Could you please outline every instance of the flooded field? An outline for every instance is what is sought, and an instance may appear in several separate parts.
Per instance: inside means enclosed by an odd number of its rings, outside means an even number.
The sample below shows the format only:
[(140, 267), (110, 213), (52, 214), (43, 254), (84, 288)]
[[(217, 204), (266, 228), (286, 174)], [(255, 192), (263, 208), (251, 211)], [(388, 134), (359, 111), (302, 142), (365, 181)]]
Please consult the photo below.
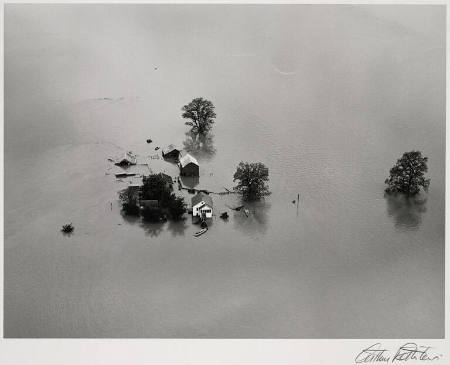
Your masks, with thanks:
[[(435, 6), (168, 6), (28, 6), (8, 4), (5, 8), (5, 252), (4, 331), (5, 337), (157, 337), (230, 338), (423, 338), (444, 336), (444, 198), (445, 176), (445, 7)], [(178, 177), (178, 166), (151, 157), (172, 142), (192, 151), (200, 164), (200, 179), (184, 183), (217, 192), (233, 186), (233, 175), (240, 161), (261, 161), (269, 167), (271, 196), (249, 206), (250, 216), (227, 209), (241, 203), (236, 195), (213, 195), (215, 217), (208, 232), (196, 239), (190, 217), (180, 223), (148, 224), (121, 215), (117, 192), (126, 185), (112, 175), (110, 158), (131, 150), (152, 169)], [(384, 181), (397, 158), (415, 148), (429, 158), (430, 191), (413, 204), (383, 196)], [(181, 107), (200, 95), (215, 104), (217, 116), (212, 135), (200, 145), (189, 136), (181, 116)], [(71, 237), (60, 234), (61, 225), (70, 222), (76, 227)], [(231, 216), (226, 222), (217, 217), (226, 209)], [(291, 204), (299, 193), (300, 204)], [(182, 192), (189, 202), (192, 195)]]

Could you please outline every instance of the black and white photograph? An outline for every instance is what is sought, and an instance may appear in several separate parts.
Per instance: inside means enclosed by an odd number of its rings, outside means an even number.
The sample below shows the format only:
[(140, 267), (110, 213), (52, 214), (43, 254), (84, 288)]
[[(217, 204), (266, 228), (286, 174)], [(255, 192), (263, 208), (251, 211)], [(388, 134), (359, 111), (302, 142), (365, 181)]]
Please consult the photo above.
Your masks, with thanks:
[[(3, 336), (8, 339), (445, 339), (446, 22), (446, 5), (270, 4), (196, 4), (66, 3), (40, 4), (4, 3), (4, 239)], [(426, 356), (435, 361), (442, 354), (431, 349)]]

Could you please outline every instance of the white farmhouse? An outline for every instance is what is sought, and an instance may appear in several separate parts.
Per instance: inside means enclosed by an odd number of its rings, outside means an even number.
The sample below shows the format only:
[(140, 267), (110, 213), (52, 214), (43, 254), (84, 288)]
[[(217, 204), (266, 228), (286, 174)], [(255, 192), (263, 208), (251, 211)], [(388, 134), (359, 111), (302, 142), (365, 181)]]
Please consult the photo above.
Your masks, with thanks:
[(212, 218), (213, 210), (213, 203), (212, 198), (208, 195), (200, 192), (192, 198), (192, 213), (193, 217), (200, 216), (198, 217), (205, 218)]

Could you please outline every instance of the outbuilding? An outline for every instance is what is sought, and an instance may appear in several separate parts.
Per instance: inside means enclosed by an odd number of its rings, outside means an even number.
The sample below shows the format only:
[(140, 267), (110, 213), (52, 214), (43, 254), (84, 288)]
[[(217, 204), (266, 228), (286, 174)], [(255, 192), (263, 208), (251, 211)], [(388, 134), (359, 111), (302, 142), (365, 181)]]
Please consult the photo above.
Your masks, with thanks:
[(193, 217), (210, 218), (212, 218), (213, 210), (213, 202), (211, 196), (202, 192), (200, 192), (192, 198), (191, 203), (192, 201), (192, 213)]
[(176, 147), (175, 145), (171, 144), (162, 150), (162, 154), (164, 158), (168, 158), (178, 160), (181, 150)]
[(191, 155), (187, 153), (188, 154), (186, 154), (180, 158), (179, 163), (180, 171), (180, 175), (185, 176), (199, 176), (199, 165), (197, 160)]
[(115, 165), (120, 166), (125, 166), (136, 165), (137, 161), (136, 160), (136, 156), (130, 151), (129, 151), (124, 154), (123, 158), (119, 159), (118, 160), (115, 164)]

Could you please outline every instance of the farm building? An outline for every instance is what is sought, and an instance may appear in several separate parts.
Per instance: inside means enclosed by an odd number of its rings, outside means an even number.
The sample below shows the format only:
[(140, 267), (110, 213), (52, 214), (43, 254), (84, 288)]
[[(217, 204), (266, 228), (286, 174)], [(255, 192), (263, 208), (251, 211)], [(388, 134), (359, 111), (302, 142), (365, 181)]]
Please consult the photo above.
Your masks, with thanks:
[(199, 176), (199, 165), (197, 161), (194, 157), (187, 153), (182, 157), (181, 157), (179, 161), (180, 171), (180, 175), (185, 176)]
[(119, 159), (118, 160), (115, 164), (115, 165), (119, 166), (123, 166), (136, 165), (137, 161), (136, 160), (136, 156), (131, 153), (133, 152), (130, 151), (125, 153), (123, 158)]
[(159, 204), (158, 200), (140, 200), (140, 202), (139, 203), (141, 208), (151, 208), (155, 209), (159, 208)]
[(210, 218), (212, 218), (213, 210), (213, 203), (212, 198), (208, 195), (204, 193), (200, 192), (192, 198), (191, 203), (192, 201), (192, 213), (193, 217)]
[(178, 160), (181, 150), (178, 149), (175, 145), (171, 144), (170, 145), (163, 149), (162, 152), (163, 157), (166, 158), (174, 159)]

